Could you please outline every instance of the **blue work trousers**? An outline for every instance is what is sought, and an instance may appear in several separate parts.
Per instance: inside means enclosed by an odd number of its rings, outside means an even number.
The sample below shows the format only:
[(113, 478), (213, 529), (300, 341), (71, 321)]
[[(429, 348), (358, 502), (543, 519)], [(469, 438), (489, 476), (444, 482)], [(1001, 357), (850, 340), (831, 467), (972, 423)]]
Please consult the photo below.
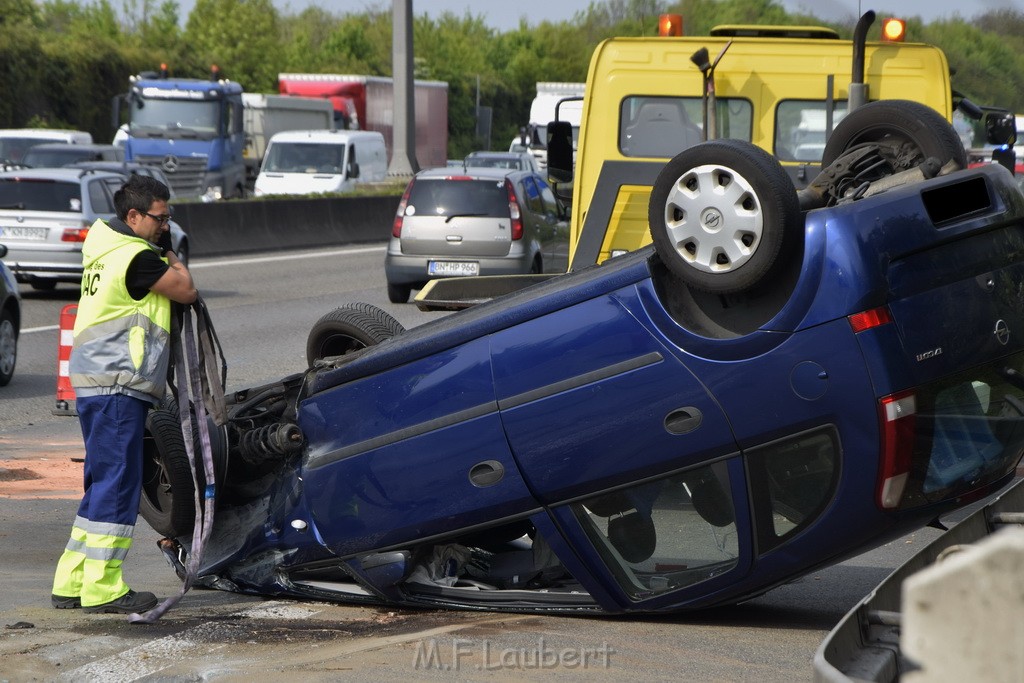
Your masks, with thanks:
[(81, 397), (76, 400), (86, 451), (84, 467), (84, 493), (77, 516), (91, 521), (133, 526), (136, 522), (141, 494), (143, 455), (143, 440), (146, 417), (151, 404), (138, 398), (120, 394)]

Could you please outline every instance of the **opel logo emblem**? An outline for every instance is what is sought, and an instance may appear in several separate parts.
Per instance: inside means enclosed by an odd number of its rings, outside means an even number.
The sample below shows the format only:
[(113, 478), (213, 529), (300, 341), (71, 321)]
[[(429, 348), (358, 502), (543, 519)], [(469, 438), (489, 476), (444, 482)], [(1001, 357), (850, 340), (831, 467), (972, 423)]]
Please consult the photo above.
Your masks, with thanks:
[(162, 164), (162, 168), (169, 173), (174, 173), (178, 167), (179, 161), (177, 157), (173, 155), (168, 155), (163, 158)]
[(993, 332), (998, 342), (1004, 346), (1008, 344), (1010, 336), (1010, 332), (1007, 325), (1004, 320), (1000, 319), (995, 324)]
[(720, 211), (714, 208), (708, 208), (701, 214), (701, 220), (704, 228), (709, 232), (716, 232), (721, 228), (723, 221), (723, 217)]

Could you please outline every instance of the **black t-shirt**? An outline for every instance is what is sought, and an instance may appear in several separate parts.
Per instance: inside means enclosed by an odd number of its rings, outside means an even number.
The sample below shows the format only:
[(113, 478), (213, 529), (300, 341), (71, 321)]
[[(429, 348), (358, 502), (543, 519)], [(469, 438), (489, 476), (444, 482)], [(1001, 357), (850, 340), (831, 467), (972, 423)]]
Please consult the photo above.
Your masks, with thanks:
[[(140, 300), (145, 297), (152, 287), (168, 269), (169, 265), (162, 260), (155, 251), (145, 250), (136, 255), (130, 263), (126, 272), (126, 285), (128, 292), (133, 299)], [(126, 223), (115, 217), (108, 222), (110, 228), (120, 233), (134, 237), (138, 237)]]

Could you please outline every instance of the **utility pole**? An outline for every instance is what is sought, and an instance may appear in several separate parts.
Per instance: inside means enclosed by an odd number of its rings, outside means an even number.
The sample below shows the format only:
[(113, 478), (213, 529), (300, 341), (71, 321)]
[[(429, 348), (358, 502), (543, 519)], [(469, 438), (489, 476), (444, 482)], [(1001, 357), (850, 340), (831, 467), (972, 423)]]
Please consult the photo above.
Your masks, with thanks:
[(411, 176), (420, 169), (416, 158), (414, 81), (413, 62), (412, 0), (393, 0), (393, 70), (394, 106), (392, 139), (393, 145), (392, 156), (388, 170), (389, 176)]

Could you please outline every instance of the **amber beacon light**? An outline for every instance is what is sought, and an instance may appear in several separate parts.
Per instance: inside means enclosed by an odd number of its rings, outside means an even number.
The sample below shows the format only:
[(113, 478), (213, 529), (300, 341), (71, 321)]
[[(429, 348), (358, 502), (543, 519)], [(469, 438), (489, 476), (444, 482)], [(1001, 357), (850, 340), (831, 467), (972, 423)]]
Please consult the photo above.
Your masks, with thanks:
[(667, 37), (683, 35), (682, 26), (683, 26), (682, 15), (676, 14), (662, 14), (659, 18), (659, 36)]
[(906, 33), (906, 26), (905, 21), (895, 18), (888, 18), (883, 21), (881, 28), (881, 36), (883, 41), (890, 42), (904, 42)]

